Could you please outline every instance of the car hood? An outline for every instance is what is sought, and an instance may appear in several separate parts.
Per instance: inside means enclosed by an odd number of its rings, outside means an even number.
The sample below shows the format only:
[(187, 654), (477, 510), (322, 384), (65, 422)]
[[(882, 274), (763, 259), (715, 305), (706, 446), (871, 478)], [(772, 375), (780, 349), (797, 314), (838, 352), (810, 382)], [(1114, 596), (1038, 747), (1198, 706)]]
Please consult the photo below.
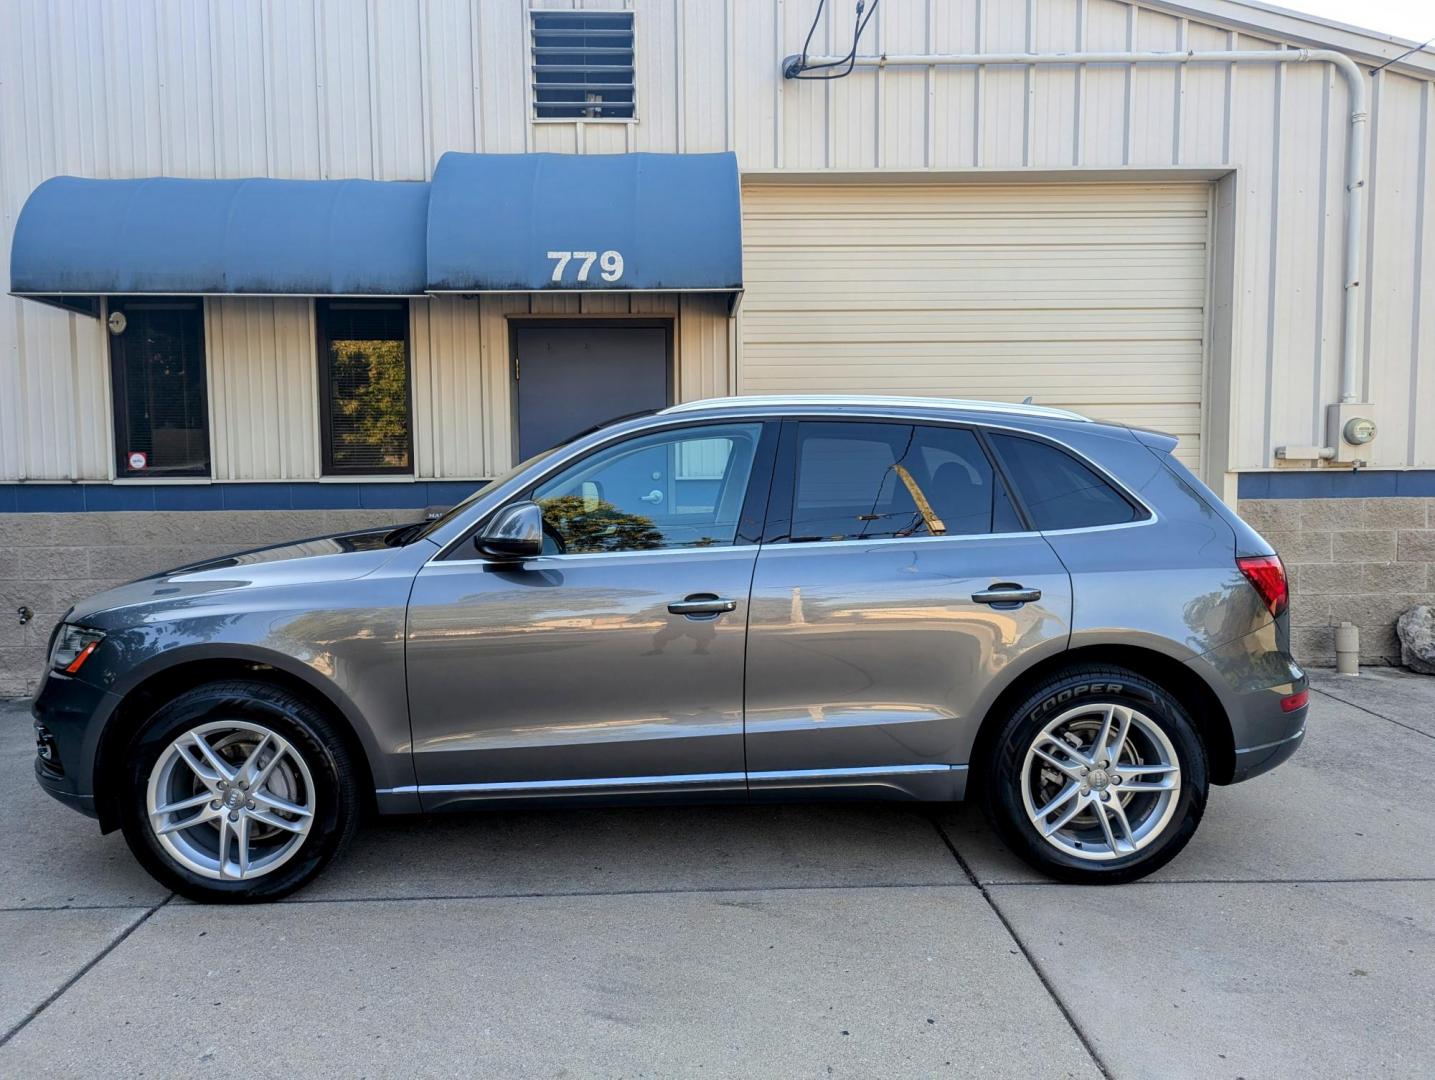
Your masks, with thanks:
[(259, 588), (347, 580), (365, 576), (386, 563), (399, 549), (385, 543), (393, 528), (387, 527), (307, 539), (246, 551), (180, 567), (110, 589), (76, 603), (67, 618), (79, 623), (105, 612), (157, 602), (186, 605), (224, 594)]

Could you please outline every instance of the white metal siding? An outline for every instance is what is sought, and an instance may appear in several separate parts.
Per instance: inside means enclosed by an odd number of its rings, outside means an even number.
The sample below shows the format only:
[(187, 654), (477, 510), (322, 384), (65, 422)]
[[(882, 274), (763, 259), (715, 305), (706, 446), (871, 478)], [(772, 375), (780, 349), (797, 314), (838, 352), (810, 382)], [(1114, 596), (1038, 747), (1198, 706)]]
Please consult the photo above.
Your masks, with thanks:
[(751, 394), (807, 390), (934, 395), (1018, 401), (1031, 394), (1038, 403), (1075, 409), (1094, 417), (1167, 430), (1182, 437), (1182, 453), (1193, 467), (1199, 463), (1210, 185), (1081, 185), (775, 184), (748, 184), (744, 190), (745, 294), (741, 319), (740, 390)]
[(266, 480), (312, 478), (319, 476), (318, 396), (316, 342), (312, 300), (300, 298), (209, 298), (205, 303), (205, 328), (210, 414), (211, 460), (215, 480)]
[[(609, 152), (737, 150), (743, 170), (971, 170), (1174, 166), (1236, 169), (1227, 310), (1212, 347), (1230, 341), (1211, 403), (1214, 429), (1230, 433), (1210, 454), (1236, 468), (1270, 467), (1274, 445), (1322, 440), (1321, 404), (1334, 399), (1340, 334), (1345, 86), (1323, 66), (1165, 69), (1120, 66), (863, 71), (836, 83), (783, 82), (779, 62), (800, 47), (817, 0), (635, 0), (640, 120), (635, 124), (533, 124), (528, 118), (525, 0), (245, 0), (207, 5), (175, 0), (0, 0), (0, 294), (7, 288), (10, 238), (20, 206), (37, 184), (55, 174), (426, 178), (444, 150)], [(1381, 434), (1373, 446), (1374, 465), (1435, 467), (1435, 383), (1435, 167), (1432, 81), (1391, 68), (1372, 79), (1369, 255), (1361, 330)], [(0, 480), (106, 478), (111, 472), (104, 334), (93, 320), (6, 297), (0, 300)], [(863, 46), (896, 52), (1279, 47), (1279, 39), (1113, 0), (883, 0)], [(419, 452), (434, 470), (492, 469), (511, 442), (494, 371), (486, 366), (480, 440)], [(849, 42), (851, 6), (829, 3), (813, 47), (841, 53)], [(715, 324), (699, 335), (702, 350), (714, 350), (726, 333)], [(1290, 17), (1249, 9), (1248, 19), (1299, 27)], [(717, 386), (722, 364), (712, 357), (697, 384)], [(268, 451), (236, 445), (233, 461), (260, 461)], [(419, 430), (419, 444), (447, 437)], [(511, 301), (482, 300), (482, 313)], [(480, 342), (498, 332), (484, 319)]]

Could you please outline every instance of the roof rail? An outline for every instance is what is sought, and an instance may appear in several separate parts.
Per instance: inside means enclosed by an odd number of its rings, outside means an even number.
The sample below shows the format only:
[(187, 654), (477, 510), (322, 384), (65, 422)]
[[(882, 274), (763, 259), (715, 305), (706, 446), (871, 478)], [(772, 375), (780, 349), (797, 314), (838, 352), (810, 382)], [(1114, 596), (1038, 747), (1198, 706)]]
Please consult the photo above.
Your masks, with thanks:
[(788, 407), (799, 408), (817, 406), (858, 408), (863, 407), (892, 407), (983, 412), (1044, 418), (1090, 422), (1090, 418), (1071, 411), (1044, 406), (968, 399), (878, 395), (755, 395), (704, 399), (677, 404), (661, 410), (662, 414), (750, 407)]

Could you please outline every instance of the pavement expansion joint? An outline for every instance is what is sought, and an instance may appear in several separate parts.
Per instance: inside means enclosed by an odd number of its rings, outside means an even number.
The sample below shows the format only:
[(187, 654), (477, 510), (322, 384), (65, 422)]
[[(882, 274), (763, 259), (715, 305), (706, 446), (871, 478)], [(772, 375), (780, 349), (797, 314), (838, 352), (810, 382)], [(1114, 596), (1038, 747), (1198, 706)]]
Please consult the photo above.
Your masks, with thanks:
[(175, 899), (175, 893), (170, 893), (145, 911), (59, 987), (31, 1010), (9, 1030), (0, 1037), (0, 1048), (2, 1048), (82, 979), (159, 910)]

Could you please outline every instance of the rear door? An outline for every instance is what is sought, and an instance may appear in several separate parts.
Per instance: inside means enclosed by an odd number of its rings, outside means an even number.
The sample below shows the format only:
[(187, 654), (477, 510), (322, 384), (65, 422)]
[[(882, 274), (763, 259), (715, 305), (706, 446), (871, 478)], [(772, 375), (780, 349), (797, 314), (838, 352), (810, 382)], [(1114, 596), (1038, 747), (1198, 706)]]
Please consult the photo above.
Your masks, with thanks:
[(1068, 638), (1071, 603), (1069, 576), (1046, 540), (1026, 527), (974, 429), (902, 422), (807, 420), (785, 423), (764, 543), (757, 560), (751, 598), (746, 685), (747, 764), (751, 789), (845, 782), (882, 782), (963, 765), (979, 720), (974, 706), (989, 679), (1033, 650), (1057, 651)]

